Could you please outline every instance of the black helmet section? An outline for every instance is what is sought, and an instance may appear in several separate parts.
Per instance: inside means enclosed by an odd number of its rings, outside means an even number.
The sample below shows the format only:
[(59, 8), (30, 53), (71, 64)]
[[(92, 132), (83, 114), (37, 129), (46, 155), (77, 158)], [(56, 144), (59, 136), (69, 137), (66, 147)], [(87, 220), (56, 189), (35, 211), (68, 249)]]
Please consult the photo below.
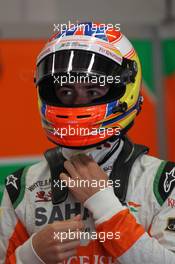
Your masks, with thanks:
[(138, 70), (136, 61), (127, 59), (128, 58), (123, 58), (122, 66), (123, 70), (121, 74), (120, 80), (123, 85), (127, 85), (125, 84), (130, 83), (132, 82), (133, 83), (135, 82), (135, 78), (137, 74)]

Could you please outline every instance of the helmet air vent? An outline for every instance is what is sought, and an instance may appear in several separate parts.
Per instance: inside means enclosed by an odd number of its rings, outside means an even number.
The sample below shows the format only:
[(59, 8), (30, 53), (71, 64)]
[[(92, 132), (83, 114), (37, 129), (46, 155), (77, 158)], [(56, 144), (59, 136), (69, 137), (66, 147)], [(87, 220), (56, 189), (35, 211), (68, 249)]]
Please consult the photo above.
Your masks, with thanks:
[(56, 117), (61, 118), (68, 118), (68, 116), (64, 115), (56, 115)]
[(77, 116), (77, 118), (87, 118), (92, 116), (90, 115), (81, 115)]

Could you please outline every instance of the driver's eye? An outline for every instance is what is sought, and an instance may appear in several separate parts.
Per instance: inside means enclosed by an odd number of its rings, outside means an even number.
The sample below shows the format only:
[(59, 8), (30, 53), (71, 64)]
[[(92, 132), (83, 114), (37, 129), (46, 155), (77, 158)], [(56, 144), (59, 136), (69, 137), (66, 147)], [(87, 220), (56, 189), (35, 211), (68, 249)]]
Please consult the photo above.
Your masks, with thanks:
[(60, 95), (65, 96), (72, 96), (73, 95), (73, 91), (72, 90), (64, 89), (60, 89)]
[(62, 91), (63, 94), (68, 96), (72, 95), (72, 91)]
[(100, 94), (100, 93), (94, 90), (89, 90), (88, 93), (88, 95), (94, 97), (95, 96), (99, 96)]

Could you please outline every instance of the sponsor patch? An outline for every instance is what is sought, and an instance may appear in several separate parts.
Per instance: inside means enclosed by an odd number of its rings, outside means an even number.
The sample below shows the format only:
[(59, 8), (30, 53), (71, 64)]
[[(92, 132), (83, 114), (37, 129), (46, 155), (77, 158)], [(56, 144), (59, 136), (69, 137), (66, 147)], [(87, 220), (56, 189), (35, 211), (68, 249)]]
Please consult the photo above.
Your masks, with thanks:
[(17, 184), (19, 180), (16, 176), (15, 178), (15, 175), (12, 174), (8, 176), (7, 179), (6, 186), (10, 185), (13, 186), (17, 191), (18, 189), (18, 185)]
[(51, 179), (49, 178), (50, 179), (40, 180), (32, 184), (31, 186), (27, 187), (28, 190), (32, 192), (37, 188), (40, 187), (41, 190), (49, 189), (51, 185)]
[(163, 161), (160, 165), (155, 178), (154, 181), (154, 193), (160, 205), (164, 205), (163, 204), (167, 199), (170, 195), (175, 186), (175, 163), (173, 162), (167, 162)]
[(47, 192), (45, 191), (40, 191), (36, 192), (35, 201), (36, 202), (48, 202), (52, 200), (51, 196), (52, 198), (52, 195), (51, 190)]
[(165, 230), (173, 232), (175, 232), (175, 218), (170, 218), (169, 217), (167, 226)]
[(60, 221), (67, 220), (78, 214), (81, 214), (83, 220), (87, 220), (90, 217), (88, 209), (83, 207), (81, 204), (81, 203), (78, 202), (73, 204), (68, 203), (61, 205), (63, 206), (57, 205), (55, 205), (52, 207), (40, 206), (35, 208), (35, 225), (37, 226), (41, 226), (46, 224), (50, 224), (56, 221)]
[(168, 197), (167, 202), (168, 207), (174, 208), (175, 206), (175, 199), (171, 198), (169, 198)]

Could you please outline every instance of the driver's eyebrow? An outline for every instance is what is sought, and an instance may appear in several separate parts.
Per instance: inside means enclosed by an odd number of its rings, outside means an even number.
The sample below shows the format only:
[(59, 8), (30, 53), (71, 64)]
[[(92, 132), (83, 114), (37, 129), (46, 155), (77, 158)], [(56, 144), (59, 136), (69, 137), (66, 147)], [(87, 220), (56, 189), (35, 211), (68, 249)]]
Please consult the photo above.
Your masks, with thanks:
[[(97, 84), (88, 84), (83, 87), (86, 89), (90, 89), (94, 88), (101, 89), (101, 86)], [(60, 89), (61, 88), (67, 88), (74, 89), (75, 88), (74, 84), (65, 84), (62, 86), (60, 86), (56, 87)]]
[(74, 89), (74, 85), (68, 84), (63, 84), (65, 85), (60, 85), (56, 87), (60, 89), (61, 88), (69, 88)]
[(84, 87), (87, 89), (98, 88), (96, 89), (102, 88), (100, 86), (96, 84), (91, 84), (93, 85), (88, 85)]

